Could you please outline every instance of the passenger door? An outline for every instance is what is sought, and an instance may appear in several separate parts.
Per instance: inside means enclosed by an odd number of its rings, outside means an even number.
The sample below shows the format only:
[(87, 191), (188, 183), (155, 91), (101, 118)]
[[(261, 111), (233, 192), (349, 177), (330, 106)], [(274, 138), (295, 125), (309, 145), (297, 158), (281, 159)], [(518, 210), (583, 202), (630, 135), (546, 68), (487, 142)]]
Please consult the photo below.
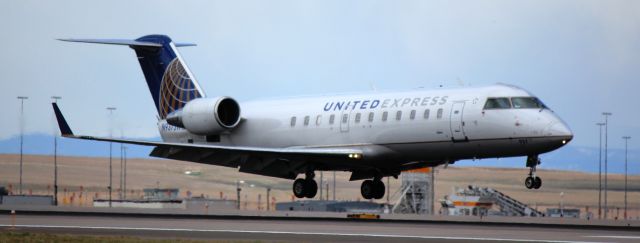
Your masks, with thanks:
[(455, 141), (465, 140), (466, 138), (464, 131), (463, 111), (464, 111), (465, 102), (461, 102), (453, 102), (452, 107), (450, 115), (450, 126), (452, 139)]

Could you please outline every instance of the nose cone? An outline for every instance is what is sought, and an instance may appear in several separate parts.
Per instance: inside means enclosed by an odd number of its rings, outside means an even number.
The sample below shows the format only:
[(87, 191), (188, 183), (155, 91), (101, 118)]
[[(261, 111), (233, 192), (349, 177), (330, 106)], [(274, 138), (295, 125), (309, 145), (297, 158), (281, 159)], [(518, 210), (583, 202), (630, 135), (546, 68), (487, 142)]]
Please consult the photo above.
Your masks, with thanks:
[(563, 145), (567, 143), (572, 140), (573, 136), (573, 134), (571, 130), (564, 122), (560, 121), (558, 121), (548, 127), (546, 132), (547, 136), (557, 137), (557, 138), (561, 139), (561, 142)]

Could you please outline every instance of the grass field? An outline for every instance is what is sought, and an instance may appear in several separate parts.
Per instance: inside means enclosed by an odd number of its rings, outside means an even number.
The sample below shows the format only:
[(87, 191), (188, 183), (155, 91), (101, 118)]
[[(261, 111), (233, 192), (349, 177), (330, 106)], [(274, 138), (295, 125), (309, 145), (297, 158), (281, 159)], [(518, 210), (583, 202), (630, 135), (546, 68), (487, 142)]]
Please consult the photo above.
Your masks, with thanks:
[[(265, 202), (266, 187), (273, 188), (271, 195), (279, 202), (292, 200), (291, 181), (283, 179), (240, 173), (237, 169), (171, 160), (141, 159), (132, 159), (128, 161), (127, 182), (127, 198), (141, 197), (143, 188), (166, 187), (179, 188), (182, 197), (189, 191), (194, 195), (202, 195), (214, 198), (222, 198), (235, 199), (236, 180), (246, 180), (242, 193), (247, 196), (248, 209), (258, 209), (258, 194)], [(524, 188), (524, 178), (528, 171), (526, 168), (519, 169), (448, 166), (448, 168), (437, 168), (436, 173), (436, 199), (440, 199), (452, 192), (453, 187), (464, 187), (471, 185), (494, 188), (528, 204), (542, 208), (559, 206), (560, 193), (564, 191), (564, 202), (567, 207), (577, 207), (584, 210), (587, 206), (592, 213), (597, 206), (598, 194), (598, 174), (566, 171), (538, 170), (538, 175), (543, 178), (543, 187), (538, 190), (528, 190)], [(59, 157), (59, 189), (61, 198), (67, 199), (65, 205), (71, 204), (70, 197), (74, 197), (73, 206), (88, 206), (93, 197), (106, 198), (108, 181), (108, 158)], [(24, 157), (23, 193), (44, 194), (52, 194), (53, 178), (53, 157), (28, 155)], [(0, 186), (10, 186), (13, 192), (18, 194), (19, 168), (19, 156), (11, 154), (0, 154)], [(349, 173), (337, 172), (336, 177), (336, 199), (341, 200), (362, 200), (359, 193), (360, 181), (348, 182)], [(608, 200), (611, 208), (623, 207), (624, 176), (619, 174), (610, 174), (609, 179), (609, 187)], [(630, 176), (628, 182), (628, 203), (631, 217), (637, 217), (640, 206), (640, 176)], [(116, 158), (113, 162), (113, 176), (114, 198), (118, 198), (117, 190), (119, 186), (120, 160)], [(330, 187), (329, 195), (333, 195), (333, 172), (325, 172), (322, 177)], [(390, 183), (392, 196), (398, 190), (401, 180), (391, 178)], [(187, 175), (184, 171), (198, 171), (200, 175)], [(615, 216), (615, 210), (609, 214)], [(478, 161), (478, 165), (482, 165), (482, 161)], [(319, 172), (316, 179), (320, 178)]]
[(201, 241), (197, 240), (173, 239), (142, 238), (122, 236), (101, 236), (79, 235), (56, 234), (40, 233), (19, 232), (15, 231), (0, 231), (0, 243), (6, 243), (21, 242), (25, 243), (46, 242), (60, 242), (83, 243), (92, 243), (96, 242), (109, 243), (152, 243), (198, 243), (202, 242), (225, 243), (248, 243), (253, 242), (257, 243), (262, 241), (234, 241), (212, 240)]

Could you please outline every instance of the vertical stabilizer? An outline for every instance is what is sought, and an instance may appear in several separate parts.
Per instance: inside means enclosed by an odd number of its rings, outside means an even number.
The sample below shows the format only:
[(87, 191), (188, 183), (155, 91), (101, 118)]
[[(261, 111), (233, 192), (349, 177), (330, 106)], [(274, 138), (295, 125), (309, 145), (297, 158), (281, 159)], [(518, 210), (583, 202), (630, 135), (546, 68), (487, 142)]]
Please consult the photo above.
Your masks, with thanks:
[(206, 96), (202, 90), (177, 50), (178, 46), (193, 46), (193, 44), (180, 44), (173, 43), (169, 37), (164, 35), (147, 35), (134, 40), (104, 39), (61, 39), (62, 41), (121, 45), (126, 45), (134, 49), (143, 72), (160, 119), (165, 119), (168, 114), (183, 107), (188, 101)]

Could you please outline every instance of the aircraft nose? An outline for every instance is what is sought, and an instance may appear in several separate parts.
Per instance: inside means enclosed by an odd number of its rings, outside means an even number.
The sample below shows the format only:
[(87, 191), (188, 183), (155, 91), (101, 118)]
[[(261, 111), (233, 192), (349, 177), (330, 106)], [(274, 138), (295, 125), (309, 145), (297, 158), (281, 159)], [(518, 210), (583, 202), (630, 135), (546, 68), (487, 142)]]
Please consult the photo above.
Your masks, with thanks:
[(547, 131), (547, 135), (561, 138), (562, 139), (562, 143), (565, 144), (572, 140), (573, 138), (573, 134), (571, 130), (564, 122), (560, 121), (558, 121), (548, 127)]

